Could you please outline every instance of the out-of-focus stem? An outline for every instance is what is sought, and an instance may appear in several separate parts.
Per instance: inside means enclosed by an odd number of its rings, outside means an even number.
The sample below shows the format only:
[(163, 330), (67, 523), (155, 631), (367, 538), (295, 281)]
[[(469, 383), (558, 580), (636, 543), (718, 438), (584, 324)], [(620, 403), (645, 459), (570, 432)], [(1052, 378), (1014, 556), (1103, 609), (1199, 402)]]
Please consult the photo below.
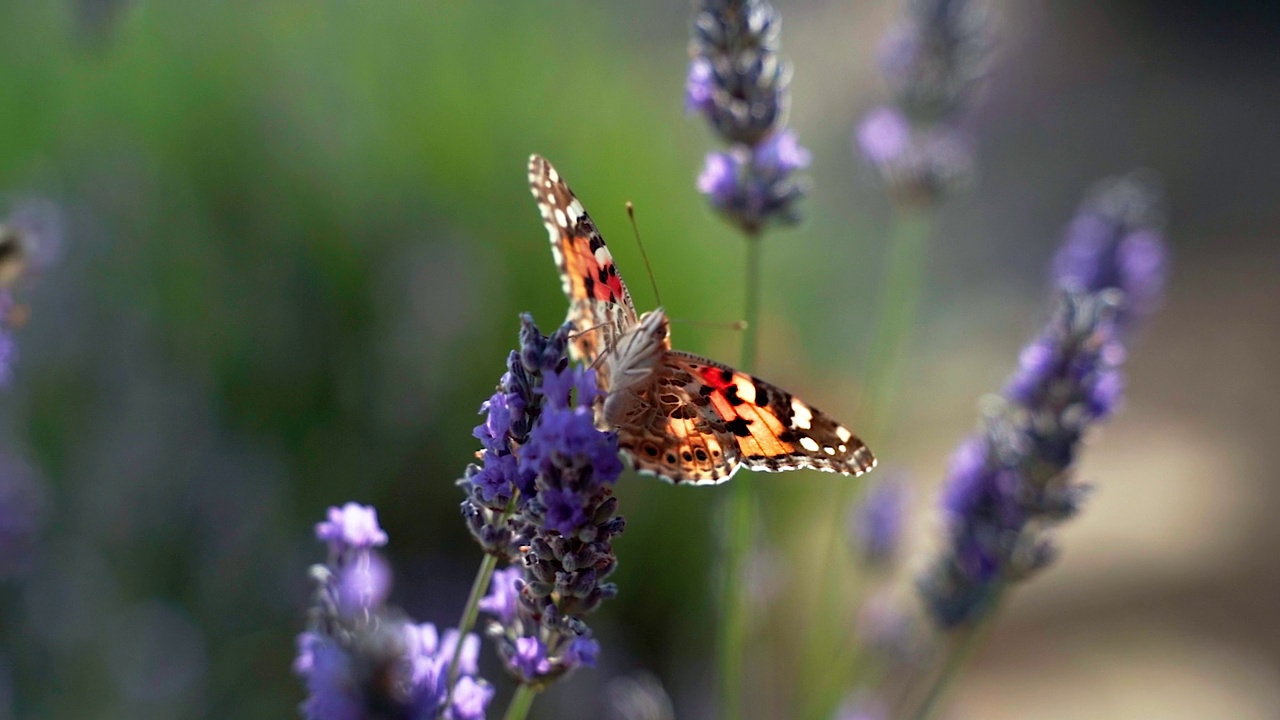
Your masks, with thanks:
[(891, 427), (892, 405), (897, 391), (902, 360), (908, 348), (911, 334), (915, 326), (918, 303), (921, 294), (925, 251), (933, 216), (930, 210), (905, 207), (898, 210), (893, 226), (884, 269), (884, 283), (877, 309), (877, 315), (862, 383), (862, 399), (859, 410), (861, 426), (868, 428), (867, 433), (882, 440)]
[(998, 596), (989, 609), (981, 618), (954, 631), (950, 639), (939, 671), (930, 679), (921, 699), (912, 713), (904, 716), (915, 720), (931, 720), (940, 708), (940, 701), (986, 635), (999, 608)]
[[(721, 593), (722, 614), (719, 647), (721, 717), (727, 720), (740, 720), (743, 716), (742, 702), (749, 623), (749, 599), (745, 581), (753, 537), (754, 513), (754, 496), (751, 478), (740, 475), (727, 490), (724, 511), (727, 559), (724, 586)], [(758, 337), (761, 239), (758, 234), (750, 233), (746, 238), (745, 327), (741, 357), (741, 370), (754, 372)]]
[[(883, 273), (883, 284), (876, 310), (868, 359), (862, 377), (861, 398), (854, 426), (876, 451), (888, 436), (892, 423), (892, 408), (901, 364), (907, 350), (911, 333), (916, 323), (916, 313), (922, 286), (925, 251), (932, 224), (932, 211), (928, 208), (899, 206), (890, 233)], [(816, 664), (829, 657), (839, 645), (851, 641), (815, 621), (808, 629), (805, 645), (805, 667), (800, 676), (814, 679), (817, 685), (801, 695), (815, 699), (814, 708), (826, 707), (846, 689), (848, 678), (835, 678), (835, 685), (823, 686), (821, 678), (831, 678)], [(861, 482), (843, 483), (834, 501), (830, 503), (826, 541), (821, 543), (818, 577), (843, 577), (847, 553), (843, 552), (845, 518), (850, 504), (863, 487)], [(829, 617), (845, 604), (847, 587), (828, 581), (823, 587), (814, 590), (812, 618)]]

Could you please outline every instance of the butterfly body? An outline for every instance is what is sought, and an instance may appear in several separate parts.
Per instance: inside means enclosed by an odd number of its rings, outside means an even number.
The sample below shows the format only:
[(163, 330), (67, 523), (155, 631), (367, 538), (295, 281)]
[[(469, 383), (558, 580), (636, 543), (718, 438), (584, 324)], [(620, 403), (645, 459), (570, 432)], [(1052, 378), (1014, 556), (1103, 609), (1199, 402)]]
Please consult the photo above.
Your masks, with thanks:
[(857, 476), (873, 468), (876, 461), (863, 442), (845, 427), (779, 387), (715, 361), (671, 348), (668, 318), (662, 308), (638, 315), (610, 254), (592, 220), (552, 166), (539, 156), (532, 156), (529, 167), (530, 186), (547, 229), (570, 307), (567, 320), (574, 328), (569, 350), (573, 358), (593, 365), (605, 398), (598, 413), (602, 424), (618, 432), (620, 446), (637, 470), (675, 483), (714, 484), (728, 480), (741, 466), (772, 472), (806, 468)]

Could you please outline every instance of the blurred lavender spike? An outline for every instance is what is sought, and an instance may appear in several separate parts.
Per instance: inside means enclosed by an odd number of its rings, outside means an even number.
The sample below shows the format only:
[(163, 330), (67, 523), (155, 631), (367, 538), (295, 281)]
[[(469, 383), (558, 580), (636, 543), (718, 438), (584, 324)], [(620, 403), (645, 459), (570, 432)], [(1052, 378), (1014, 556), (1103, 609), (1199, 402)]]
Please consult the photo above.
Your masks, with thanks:
[[(1088, 489), (1072, 477), (1075, 459), (1087, 429), (1111, 415), (1123, 397), (1122, 367), (1133, 322), (1148, 315), (1165, 282), (1166, 252), (1159, 235), (1133, 217), (1147, 218), (1146, 210), (1133, 216), (1132, 211), (1155, 206), (1154, 195), (1124, 180), (1106, 182), (1093, 192), (1069, 232), (1055, 264), (1060, 296), (1050, 323), (1022, 352), (1018, 367), (999, 398), (991, 403), (981, 431), (963, 443), (954, 455), (943, 486), (942, 503), (949, 530), (948, 545), (919, 583), (933, 618), (945, 629), (976, 621), (989, 612), (1005, 585), (1025, 578), (1051, 563), (1057, 554), (1046, 529), (1076, 514)], [(1139, 261), (1124, 263), (1118, 250), (1135, 235), (1140, 241)]]
[(688, 112), (704, 114), (713, 130), (729, 147), (725, 151), (708, 154), (697, 182), (698, 189), (725, 217), (749, 234), (756, 234), (769, 222), (795, 223), (799, 218), (795, 206), (807, 191), (807, 181), (795, 174), (810, 163), (810, 153), (800, 146), (794, 132), (785, 127), (789, 98), (790, 67), (778, 57), (780, 15), (765, 0), (705, 0), (698, 5), (691, 45), (692, 59), (686, 84), (685, 104)]
[[(308, 720), (361, 720), (386, 717), (403, 717), (428, 720), (482, 720), (494, 690), (478, 674), (479, 638), (472, 634), (461, 638), (455, 629), (440, 634), (432, 623), (416, 624), (399, 610), (383, 605), (390, 587), (390, 572), (384, 560), (372, 550), (387, 543), (387, 534), (378, 526), (375, 508), (349, 503), (341, 508), (330, 508), (327, 520), (316, 525), (316, 537), (329, 546), (329, 563), (311, 568), (316, 589), (307, 631), (299, 635), (294, 669), (305, 681), (309, 695), (300, 708)], [(456, 653), (460, 678), (450, 688), (446, 675)]]
[[(521, 683), (540, 687), (556, 681), (578, 667), (594, 665), (599, 649), (583, 619), (618, 590), (605, 580), (617, 565), (611, 541), (625, 527), (611, 489), (622, 469), (615, 435), (595, 426), (596, 384), (593, 371), (568, 366), (565, 327), (545, 338), (526, 315), (519, 350), (513, 353), (498, 394), (487, 403), (488, 420), (475, 431), (484, 445), (485, 469), (468, 472), (462, 483), (470, 495), (463, 509), (479, 538), (489, 527), (499, 540), (494, 546), (513, 566), (494, 573), (480, 608), (493, 618), (488, 629), (509, 672)], [(489, 485), (482, 476), (498, 462), (503, 482)], [(500, 512), (488, 494), (503, 504)]]
[(0, 452), (0, 581), (22, 576), (31, 568), (38, 550), (43, 521), (45, 496), (43, 485), (30, 466), (6, 452)]
[(880, 54), (880, 66), (896, 105), (912, 120), (918, 122), (937, 122), (951, 118), (980, 95), (994, 49), (994, 12), (986, 0), (905, 0), (899, 20), (886, 35)]
[(855, 145), (899, 200), (929, 205), (967, 182), (972, 173), (972, 142), (960, 128), (963, 114), (981, 94), (995, 44), (993, 12), (987, 0), (905, 0), (900, 17), (886, 35), (880, 54), (880, 68), (892, 95), (892, 104), (876, 108), (866, 115), (854, 133)]
[(866, 496), (856, 506), (851, 518), (851, 530), (856, 546), (869, 566), (882, 568), (891, 564), (896, 556), (901, 542), (906, 515), (908, 496), (908, 487), (903, 475), (890, 473), (882, 477), (868, 488)]
[(1124, 293), (1124, 301), (1118, 311), (1118, 322), (1124, 330), (1146, 318), (1159, 306), (1163, 296), (1169, 261), (1162, 230), (1164, 217), (1158, 178), (1148, 171), (1138, 171), (1101, 181), (1090, 190), (1067, 231), (1066, 238), (1054, 259), (1053, 272), (1054, 281), (1062, 290), (1095, 293), (1114, 287)]

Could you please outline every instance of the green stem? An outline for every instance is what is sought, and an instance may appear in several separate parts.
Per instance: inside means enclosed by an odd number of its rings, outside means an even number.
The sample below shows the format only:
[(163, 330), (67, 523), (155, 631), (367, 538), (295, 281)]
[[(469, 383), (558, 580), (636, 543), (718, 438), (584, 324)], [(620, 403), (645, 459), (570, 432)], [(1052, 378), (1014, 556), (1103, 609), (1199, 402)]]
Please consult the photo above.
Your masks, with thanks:
[[(749, 624), (749, 599), (745, 581), (753, 537), (754, 513), (753, 483), (750, 478), (740, 475), (726, 492), (724, 513), (726, 558), (724, 584), (721, 594), (722, 614), (719, 649), (720, 686), (722, 717), (726, 720), (741, 720), (743, 713), (742, 705)], [(753, 373), (757, 356), (760, 301), (761, 240), (758, 234), (749, 233), (746, 238), (745, 328), (741, 356), (741, 370)]]
[(929, 720), (934, 717), (940, 706), (940, 701), (975, 651), (991, 626), (998, 607), (998, 595), (992, 606), (982, 618), (954, 632), (948, 647), (941, 669), (932, 679), (914, 713), (909, 716), (916, 720)]
[[(910, 334), (916, 323), (916, 312), (923, 281), (923, 261), (932, 223), (932, 214), (928, 209), (900, 207), (896, 212), (890, 232), (869, 352), (861, 383), (862, 397), (856, 417), (858, 432), (876, 449), (885, 441), (891, 428), (892, 406), (902, 359), (906, 355)], [(833, 565), (848, 558), (843, 551), (845, 520), (849, 505), (864, 486), (856, 481), (841, 484), (834, 502), (829, 502), (830, 516), (827, 520), (828, 537), (821, 545), (818, 568), (833, 570), (835, 577), (845, 577), (844, 569)], [(816, 683), (823, 675), (815, 664), (832, 655), (833, 646), (850, 641), (839, 633), (830, 633), (820, 622), (810, 624), (805, 643), (806, 671), (801, 675)], [(844, 585), (836, 585), (814, 593), (812, 617), (832, 617), (847, 600)], [(803, 694), (819, 701), (842, 694), (844, 686), (824, 687), (818, 685)]]
[(864, 426), (870, 425), (877, 435), (885, 435), (890, 426), (892, 403), (895, 397), (902, 361), (908, 347), (909, 338), (916, 323), (916, 314), (922, 284), (925, 250), (933, 216), (926, 210), (903, 208), (898, 211), (893, 226), (884, 271), (884, 282), (877, 309), (877, 316), (868, 358), (863, 377), (861, 411)]
[(538, 691), (529, 685), (522, 684), (518, 686), (512, 698), (507, 710), (504, 716), (504, 720), (523, 720), (527, 715), (535, 697)]
[(742, 371), (750, 373), (755, 372), (760, 307), (761, 255), (761, 240), (758, 234), (747, 234), (746, 265), (745, 305), (744, 319), (747, 325), (744, 330), (740, 362)]
[(450, 663), (447, 684), (450, 696), (458, 678), (460, 667), (459, 660), (461, 643), (476, 622), (479, 610), (478, 605), (480, 600), (487, 591), (496, 567), (498, 559), (496, 555), (486, 554), (480, 566), (476, 575), (458, 627), (459, 639), (459, 646)]

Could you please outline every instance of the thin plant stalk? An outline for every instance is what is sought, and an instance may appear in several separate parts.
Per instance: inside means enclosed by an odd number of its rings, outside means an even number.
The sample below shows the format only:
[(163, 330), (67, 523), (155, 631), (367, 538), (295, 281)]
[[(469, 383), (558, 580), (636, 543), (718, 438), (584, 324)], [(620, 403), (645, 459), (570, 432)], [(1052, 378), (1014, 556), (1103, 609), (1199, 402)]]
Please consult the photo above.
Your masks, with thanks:
[(939, 671), (930, 679), (921, 699), (909, 717), (913, 720), (932, 720), (941, 706), (940, 701), (964, 668), (985, 637), (999, 608), (998, 596), (989, 611), (980, 619), (963, 627), (954, 633), (943, 657)]
[[(479, 604), (489, 587), (499, 559), (496, 555), (486, 553), (478, 570), (474, 580), (458, 626), (459, 638), (459, 645), (450, 662), (447, 678), (450, 700), (459, 672), (459, 657), (461, 653), (461, 642), (474, 626), (478, 618)], [(502, 518), (504, 522), (514, 511), (518, 497), (513, 495), (503, 513)]]
[(537, 694), (538, 690), (527, 684), (522, 684), (517, 687), (506, 712), (503, 716), (504, 720), (524, 720), (526, 717)]
[[(932, 213), (926, 208), (899, 206), (892, 224), (883, 275), (884, 281), (873, 329), (869, 358), (863, 374), (859, 421), (865, 436), (882, 446), (892, 426), (892, 402), (895, 397), (901, 363), (907, 351), (911, 334), (916, 324), (917, 307), (922, 288), (925, 251), (932, 224)], [(829, 577), (841, 577), (850, 560), (843, 551), (844, 521), (848, 506), (864, 485), (852, 482), (842, 484), (835, 502), (829, 504), (831, 515), (827, 522), (828, 538), (823, 543), (818, 567), (823, 569), (824, 587), (815, 591), (813, 617), (832, 617), (841, 607), (845, 597), (843, 585), (832, 586)], [(805, 656), (811, 663), (832, 655), (831, 642), (843, 643), (847, 640), (831, 633), (822, 623), (810, 623), (805, 644)], [(816, 686), (804, 695), (816, 698), (835, 697), (844, 689), (839, 679), (832, 687)], [(802, 675), (808, 678), (832, 677), (810, 666)], [(834, 567), (834, 576), (824, 572)]]
[[(754, 484), (746, 477), (739, 477), (728, 490), (724, 510), (727, 558), (724, 586), (722, 590), (722, 622), (719, 647), (720, 682), (722, 717), (728, 720), (740, 720), (743, 716), (742, 702), (749, 623), (749, 609), (745, 581), (754, 532)], [(750, 233), (746, 239), (745, 327), (741, 356), (741, 370), (753, 373), (757, 354), (760, 299), (761, 242), (757, 233)]]
[(904, 207), (898, 210), (893, 224), (884, 272), (885, 281), (878, 306), (868, 361), (863, 375), (861, 411), (864, 426), (869, 426), (868, 434), (874, 433), (882, 444), (892, 425), (892, 408), (897, 392), (902, 361), (906, 353), (916, 321), (917, 309), (922, 288), (925, 251), (932, 223), (932, 214), (929, 210)]
[[(470, 632), (477, 620), (480, 600), (485, 595), (495, 571), (498, 559), (495, 555), (485, 554), (475, 578), (458, 626), (459, 638), (464, 638)], [(456, 651), (450, 663), (448, 678), (448, 687), (452, 688), (456, 682), (459, 670), (459, 663), (458, 658), (462, 652)]]

